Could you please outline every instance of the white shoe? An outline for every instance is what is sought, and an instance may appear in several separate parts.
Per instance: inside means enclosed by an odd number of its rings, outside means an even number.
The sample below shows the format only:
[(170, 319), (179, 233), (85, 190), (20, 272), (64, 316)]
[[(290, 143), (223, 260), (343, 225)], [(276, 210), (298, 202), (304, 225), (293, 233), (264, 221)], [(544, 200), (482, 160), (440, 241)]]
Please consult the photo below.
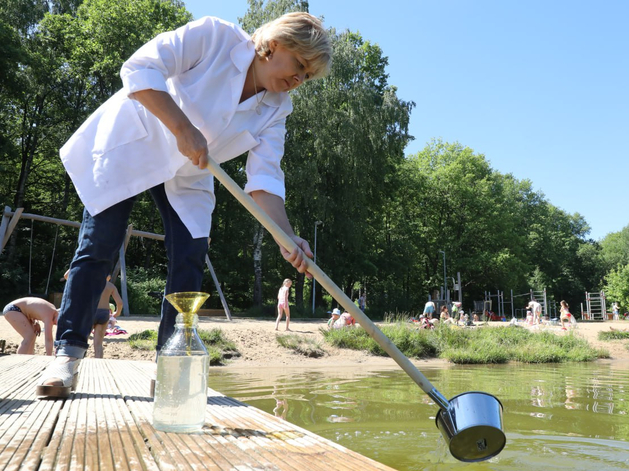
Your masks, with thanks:
[(78, 380), (78, 369), (81, 359), (70, 357), (60, 356), (55, 358), (46, 369), (42, 373), (36, 388), (36, 395), (41, 398), (67, 398), (76, 388)]

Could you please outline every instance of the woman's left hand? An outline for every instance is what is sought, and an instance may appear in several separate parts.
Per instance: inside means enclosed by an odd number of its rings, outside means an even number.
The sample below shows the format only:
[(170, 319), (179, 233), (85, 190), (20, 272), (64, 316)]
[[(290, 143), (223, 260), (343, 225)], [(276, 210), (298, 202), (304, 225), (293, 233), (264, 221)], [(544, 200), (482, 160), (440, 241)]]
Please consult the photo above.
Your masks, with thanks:
[(280, 246), (282, 256), (297, 269), (299, 273), (305, 273), (307, 278), (312, 279), (312, 275), (307, 270), (307, 263), (306, 258), (312, 258), (313, 255), (308, 242), (304, 239), (295, 235), (291, 237), (298, 247), (291, 252), (287, 251), (284, 247)]

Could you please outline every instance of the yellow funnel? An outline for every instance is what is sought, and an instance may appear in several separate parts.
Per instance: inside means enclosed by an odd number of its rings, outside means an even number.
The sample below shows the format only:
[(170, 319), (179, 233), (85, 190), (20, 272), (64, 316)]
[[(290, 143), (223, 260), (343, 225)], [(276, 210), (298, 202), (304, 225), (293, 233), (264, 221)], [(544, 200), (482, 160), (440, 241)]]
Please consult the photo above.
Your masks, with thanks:
[(176, 310), (181, 313), (189, 313), (194, 314), (198, 311), (205, 301), (210, 296), (208, 293), (200, 292), (180, 292), (176, 293), (172, 293), (165, 296), (167, 300), (171, 303)]

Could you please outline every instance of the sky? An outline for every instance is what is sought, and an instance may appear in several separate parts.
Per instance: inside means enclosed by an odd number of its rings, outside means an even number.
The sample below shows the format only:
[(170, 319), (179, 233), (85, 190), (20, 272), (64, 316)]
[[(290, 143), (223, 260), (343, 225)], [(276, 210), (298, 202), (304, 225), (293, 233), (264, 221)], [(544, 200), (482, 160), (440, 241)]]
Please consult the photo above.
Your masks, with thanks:
[[(629, 208), (626, 200), (629, 165), (627, 138), (629, 134), (629, 27), (629, 1), (623, 0), (388, 0), (309, 0), (310, 13), (323, 18), (325, 26), (360, 33), (363, 39), (379, 45), (388, 60), (389, 85), (397, 87), (398, 98), (415, 103), (410, 120), (410, 133), (415, 139), (405, 150), (406, 155), (418, 153), (434, 138), (451, 143), (458, 142), (485, 156), (495, 171), (531, 181), (534, 190), (543, 193), (550, 203), (569, 213), (582, 215), (592, 229), (588, 237), (598, 240), (629, 225)], [(189, 0), (184, 3), (195, 18), (211, 15), (236, 23), (248, 10), (247, 0)]]

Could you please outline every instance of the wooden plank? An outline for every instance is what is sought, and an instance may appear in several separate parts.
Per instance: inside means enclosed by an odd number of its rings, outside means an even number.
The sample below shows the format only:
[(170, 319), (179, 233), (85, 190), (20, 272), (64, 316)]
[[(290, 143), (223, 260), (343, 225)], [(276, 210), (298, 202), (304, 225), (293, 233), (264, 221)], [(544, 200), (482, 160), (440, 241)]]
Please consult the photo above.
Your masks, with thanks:
[(226, 314), (226, 311), (222, 309), (199, 309), (198, 313), (196, 314), (200, 317), (221, 317)]
[(111, 382), (110, 371), (104, 362), (98, 362), (96, 372), (98, 380), (96, 385), (104, 392), (98, 396), (102, 399), (97, 404), (96, 412), (99, 425), (97, 429), (107, 431), (99, 436), (99, 454), (102, 460), (106, 462), (106, 466), (101, 465), (101, 469), (124, 470), (122, 471), (131, 469), (131, 462), (135, 465), (139, 464), (139, 460), (125, 448), (125, 443), (119, 429), (115, 414), (115, 410), (117, 406), (114, 401), (118, 395), (115, 390), (115, 385)]
[[(132, 416), (122, 391), (121, 383), (129, 377), (133, 378), (139, 375), (137, 368), (116, 368), (117, 363), (110, 363), (108, 368), (112, 384), (120, 392), (109, 401), (116, 404), (112, 408), (121, 437), (130, 468), (134, 470), (139, 468), (140, 464), (145, 470), (157, 470), (159, 469), (149, 449), (146, 445), (144, 437), (139, 426)], [(135, 363), (143, 364), (140, 362), (130, 363), (124, 362), (123, 365), (127, 365), (136, 366)], [(147, 383), (146, 388), (147, 392), (149, 388)], [(146, 401), (150, 400), (147, 394)]]
[[(220, 423), (232, 425), (236, 437), (246, 437), (251, 442), (256, 444), (254, 451), (267, 454), (271, 453), (274, 457), (289, 458), (291, 467), (295, 469), (301, 468), (306, 469), (311, 469), (311, 459), (316, 456), (318, 464), (326, 469), (345, 470), (354, 470), (343, 460), (336, 460), (326, 452), (326, 449), (317, 443), (307, 439), (305, 431), (290, 427), (286, 427), (282, 424), (272, 424), (280, 427), (264, 427), (264, 423), (255, 419), (250, 410), (233, 413), (233, 408), (236, 401), (230, 398), (223, 397), (223, 408), (221, 406)], [(259, 428), (256, 433), (255, 427)], [(240, 441), (241, 446), (244, 441)]]
[(154, 471), (168, 469), (221, 471), (226, 470), (362, 471), (391, 469), (283, 420), (209, 389), (206, 411), (206, 424), (202, 432), (193, 434), (177, 434), (156, 431), (152, 426), (153, 401), (149, 394), (149, 382), (155, 371), (155, 363), (118, 360), (86, 359), (80, 365), (78, 390), (66, 400), (36, 400), (34, 394), (37, 379), (52, 357), (12, 355), (0, 358), (0, 469), (68, 470), (100, 469), (105, 471), (130, 470)]
[(94, 433), (89, 438), (87, 449), (88, 456), (92, 457), (92, 462), (95, 462), (96, 468), (105, 471), (114, 471), (114, 461), (112, 444), (110, 439), (115, 430), (110, 429), (104, 409), (104, 404), (106, 397), (110, 394), (115, 394), (115, 391), (110, 390), (104, 380), (103, 376), (108, 374), (102, 362), (97, 361), (95, 362), (86, 363), (86, 369), (91, 368), (89, 376), (91, 377), (87, 413), (90, 426), (94, 426)]

